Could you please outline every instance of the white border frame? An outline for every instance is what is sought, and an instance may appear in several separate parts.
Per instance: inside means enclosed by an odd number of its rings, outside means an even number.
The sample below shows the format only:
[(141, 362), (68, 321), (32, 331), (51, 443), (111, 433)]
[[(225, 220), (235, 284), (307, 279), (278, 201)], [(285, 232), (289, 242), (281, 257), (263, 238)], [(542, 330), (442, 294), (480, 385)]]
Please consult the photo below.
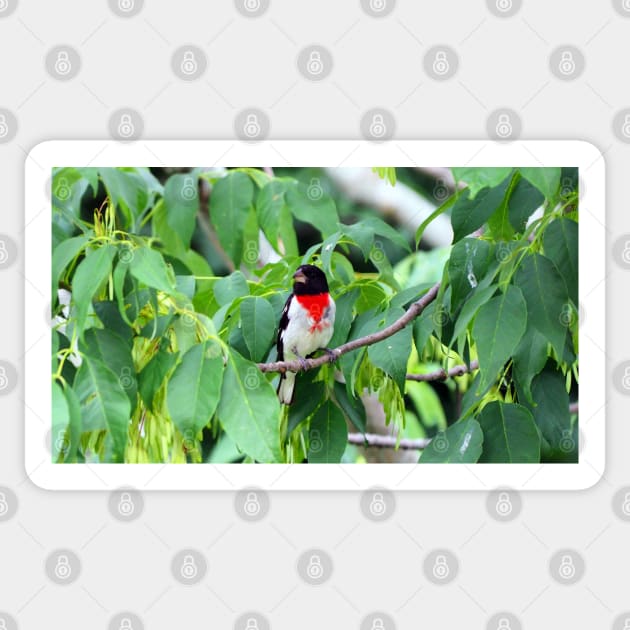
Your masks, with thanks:
[[(595, 146), (581, 141), (530, 141), (501, 143), (485, 141), (394, 141), (382, 143), (355, 141), (270, 141), (254, 143), (231, 141), (153, 141), (126, 143), (110, 141), (48, 141), (35, 146), (27, 156), (25, 167), (25, 221), (26, 249), (25, 272), (25, 465), (27, 474), (38, 487), (49, 489), (106, 490), (123, 486), (161, 490), (233, 490), (247, 486), (281, 490), (356, 490), (379, 486), (400, 490), (490, 489), (503, 486), (521, 490), (574, 490), (592, 487), (603, 476), (605, 464), (605, 173), (604, 158)], [(580, 184), (585, 190), (580, 206), (579, 300), (586, 315), (580, 327), (580, 420), (581, 452), (578, 464), (479, 464), (471, 465), (363, 464), (338, 465), (146, 464), (52, 464), (45, 441), (51, 425), (50, 349), (51, 329), (45, 317), (50, 303), (51, 243), (51, 203), (46, 187), (53, 166), (151, 166), (210, 164), (245, 167), (254, 164), (298, 166), (366, 166), (383, 165), (406, 166), (577, 166), (580, 170)]]

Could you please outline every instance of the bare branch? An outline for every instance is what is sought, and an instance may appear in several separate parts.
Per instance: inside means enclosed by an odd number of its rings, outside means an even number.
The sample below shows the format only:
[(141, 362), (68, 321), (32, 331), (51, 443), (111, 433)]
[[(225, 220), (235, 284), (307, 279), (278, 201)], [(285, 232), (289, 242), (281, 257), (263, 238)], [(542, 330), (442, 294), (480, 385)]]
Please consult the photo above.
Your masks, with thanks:
[(385, 448), (397, 448), (407, 450), (423, 450), (430, 442), (431, 438), (417, 439), (402, 438), (398, 443), (396, 436), (392, 436), (376, 434), (349, 433), (348, 436), (348, 442), (354, 445), (366, 447)]
[(267, 363), (258, 363), (257, 366), (264, 372), (277, 372), (310, 370), (336, 360), (343, 355), (353, 350), (366, 346), (372, 345), (389, 337), (401, 330), (417, 317), (436, 297), (441, 283), (437, 283), (425, 294), (418, 300), (411, 305), (404, 315), (389, 326), (379, 331), (358, 339), (346, 343), (330, 351), (330, 353), (313, 359), (306, 359), (303, 363), (298, 360)]
[(451, 368), (447, 371), (443, 369), (440, 369), (433, 372), (422, 374), (407, 374), (405, 379), (415, 381), (441, 381), (449, 378), (463, 375), (479, 368), (479, 364), (477, 360), (475, 360), (470, 363), (470, 367), (464, 364), (455, 366)]

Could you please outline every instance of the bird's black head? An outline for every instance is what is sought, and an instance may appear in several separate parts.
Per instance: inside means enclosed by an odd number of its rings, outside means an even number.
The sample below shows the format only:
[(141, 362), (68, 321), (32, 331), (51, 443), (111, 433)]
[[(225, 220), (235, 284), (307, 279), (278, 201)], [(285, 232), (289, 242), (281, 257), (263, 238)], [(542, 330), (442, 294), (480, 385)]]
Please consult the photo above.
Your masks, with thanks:
[(327, 280), (324, 272), (317, 267), (313, 265), (306, 264), (299, 267), (293, 276), (294, 280), (293, 290), (296, 295), (313, 295), (329, 292)]

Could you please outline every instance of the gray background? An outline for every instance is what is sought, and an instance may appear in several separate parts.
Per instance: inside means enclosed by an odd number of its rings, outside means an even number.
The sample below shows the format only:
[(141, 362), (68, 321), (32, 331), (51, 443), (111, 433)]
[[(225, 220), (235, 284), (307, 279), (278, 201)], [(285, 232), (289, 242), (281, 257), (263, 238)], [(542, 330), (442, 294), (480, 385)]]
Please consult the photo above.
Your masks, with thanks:
[[(295, 2), (286, 0), (199, 3), (135, 2), (127, 14), (112, 2), (0, 0), (0, 237), (8, 254), (0, 258), (3, 327), (0, 355), (9, 382), (0, 382), (0, 493), (0, 619), (7, 629), (20, 628), (247, 628), (271, 629), (372, 628), (430, 628), (622, 628), (629, 617), (630, 518), (621, 510), (630, 485), (630, 425), (621, 367), (630, 355), (626, 321), (628, 256), (622, 256), (630, 230), (627, 177), (630, 161), (630, 134), (624, 135), (625, 110), (630, 107), (627, 61), (630, 57), (630, 3), (619, 1), (467, 0), (425, 3), (401, 0)], [(496, 492), (384, 494), (386, 518), (369, 512), (370, 501), (358, 493), (259, 493), (260, 509), (243, 508), (248, 493), (129, 493), (135, 510), (119, 512), (117, 494), (42, 492), (26, 479), (23, 462), (23, 285), (23, 169), (26, 152), (43, 139), (116, 137), (121, 113), (130, 108), (134, 137), (175, 139), (228, 138), (240, 135), (248, 108), (259, 110), (258, 138), (361, 138), (371, 128), (362, 120), (367, 111), (378, 110), (393, 139), (461, 139), (494, 137), (500, 109), (509, 110), (512, 137), (531, 139), (585, 139), (598, 146), (607, 160), (608, 224), (608, 440), (606, 476), (594, 489), (577, 493), (509, 493), (515, 509), (507, 516), (494, 510)], [(308, 76), (298, 62), (309, 45), (317, 45), (324, 67), (318, 76)], [(205, 54), (188, 77), (178, 71), (183, 45)], [(431, 59), (424, 55), (442, 45), (451, 63), (447, 73), (433, 77)], [(298, 572), (319, 549), (325, 575), (309, 581)], [(53, 56), (68, 45), (72, 71), (55, 77)], [(447, 580), (431, 578), (436, 553), (452, 564)], [(557, 71), (563, 45), (575, 52), (569, 77)], [(195, 570), (183, 584), (176, 564), (185, 556), (193, 558)], [(73, 574), (64, 581), (53, 573), (60, 554), (65, 555)], [(575, 570), (561, 577), (557, 567), (567, 555)], [(589, 209), (603, 218), (605, 208)]]

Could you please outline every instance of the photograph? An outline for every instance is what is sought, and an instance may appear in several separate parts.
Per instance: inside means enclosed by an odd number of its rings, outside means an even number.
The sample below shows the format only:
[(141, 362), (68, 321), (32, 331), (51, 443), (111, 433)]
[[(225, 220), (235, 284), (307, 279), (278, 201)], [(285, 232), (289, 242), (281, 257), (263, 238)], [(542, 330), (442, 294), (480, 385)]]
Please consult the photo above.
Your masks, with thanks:
[(579, 450), (578, 248), (580, 176), (578, 167), (494, 167), (218, 166), (54, 167), (48, 181), (52, 210), (52, 403), (51, 452), (53, 464), (127, 464), (314, 464), (417, 463), (504, 464), (577, 463)]

